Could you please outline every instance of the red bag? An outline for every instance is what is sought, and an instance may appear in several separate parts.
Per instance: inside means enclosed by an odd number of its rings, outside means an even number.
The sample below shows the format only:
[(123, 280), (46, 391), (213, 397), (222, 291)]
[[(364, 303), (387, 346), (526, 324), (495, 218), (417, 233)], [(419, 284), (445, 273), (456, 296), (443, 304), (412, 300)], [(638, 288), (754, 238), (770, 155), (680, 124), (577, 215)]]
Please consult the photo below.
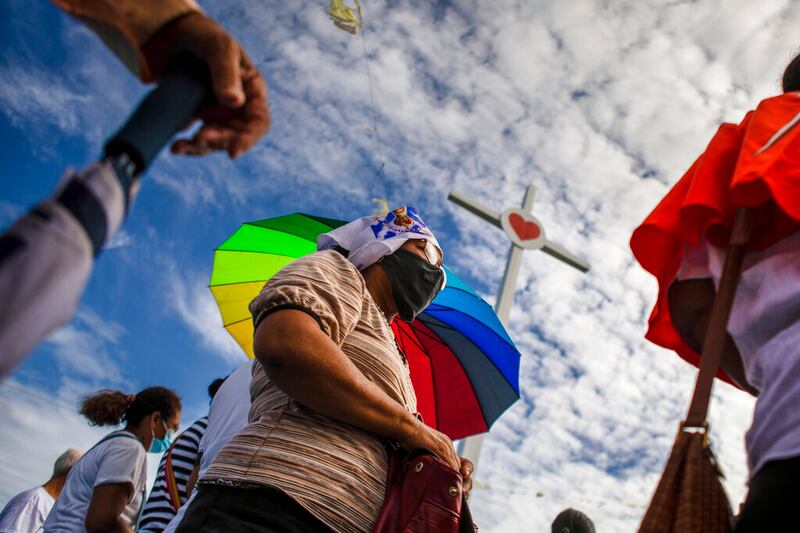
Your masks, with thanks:
[(455, 470), (428, 450), (420, 449), (410, 453), (387, 446), (389, 464), (385, 499), (373, 533), (418, 533), (434, 531), (438, 533), (474, 533), (478, 528), (474, 524), (463, 491), (463, 479), (460, 473)]

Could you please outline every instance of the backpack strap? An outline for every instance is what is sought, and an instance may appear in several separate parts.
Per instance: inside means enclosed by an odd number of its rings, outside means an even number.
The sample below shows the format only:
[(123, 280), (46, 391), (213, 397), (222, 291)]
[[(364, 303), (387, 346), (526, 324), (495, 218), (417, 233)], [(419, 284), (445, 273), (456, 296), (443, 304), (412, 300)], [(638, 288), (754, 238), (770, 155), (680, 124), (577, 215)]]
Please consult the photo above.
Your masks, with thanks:
[(180, 495), (172, 461), (172, 455), (177, 439), (171, 445), (166, 453), (164, 475), (164, 479), (167, 490), (168, 498), (176, 513), (181, 506), (181, 502)]
[(105, 436), (93, 446), (87, 452), (92, 450), (101, 444), (107, 441), (111, 440), (115, 438), (127, 438), (139, 441), (138, 438), (131, 434), (126, 432), (116, 432)]

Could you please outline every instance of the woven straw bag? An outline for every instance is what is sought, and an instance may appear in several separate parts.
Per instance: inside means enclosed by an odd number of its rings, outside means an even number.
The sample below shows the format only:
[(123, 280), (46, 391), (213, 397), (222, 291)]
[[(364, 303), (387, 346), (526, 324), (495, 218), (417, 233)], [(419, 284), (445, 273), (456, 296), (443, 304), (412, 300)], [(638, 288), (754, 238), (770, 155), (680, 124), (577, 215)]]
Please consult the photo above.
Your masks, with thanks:
[(700, 368), (687, 418), (682, 423), (663, 473), (640, 527), (640, 533), (729, 533), (732, 527), (732, 513), (730, 504), (720, 479), (722, 475), (708, 441), (708, 426), (706, 419), (713, 381), (721, 361), (728, 321), (741, 271), (745, 250), (751, 227), (751, 212), (747, 209), (739, 209), (736, 214), (718, 290), (715, 297), (703, 346)]
[(640, 526), (640, 532), (653, 533), (722, 533), (731, 531), (731, 508), (726, 494), (720, 481), (721, 474), (708, 443), (706, 434), (699, 432), (687, 432), (682, 427), (678, 434), (661, 478), (646, 514)]

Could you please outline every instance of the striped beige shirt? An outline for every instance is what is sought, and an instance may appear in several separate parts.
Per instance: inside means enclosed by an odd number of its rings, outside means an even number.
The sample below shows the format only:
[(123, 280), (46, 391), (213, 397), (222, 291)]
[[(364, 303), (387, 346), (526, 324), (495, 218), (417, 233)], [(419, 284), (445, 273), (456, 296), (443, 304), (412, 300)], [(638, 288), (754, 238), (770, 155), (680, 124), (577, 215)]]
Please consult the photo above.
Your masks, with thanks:
[[(387, 461), (381, 440), (376, 435), (318, 413), (293, 400), (271, 383), (261, 365), (256, 360), (250, 389), (252, 401), (249, 424), (220, 452), (204, 477), (205, 482), (221, 481), (235, 484), (272, 486), (281, 489), (336, 532), (367, 532), (372, 530), (384, 499)], [(416, 399), (407, 366), (397, 349), (392, 331), (366, 288), (363, 277), (351, 263), (335, 251), (322, 251), (294, 261), (272, 277), (249, 307), (257, 322), (275, 308), (288, 306), (304, 308), (317, 317), (322, 328), (352, 361), (361, 372), (411, 412), (416, 411)]]

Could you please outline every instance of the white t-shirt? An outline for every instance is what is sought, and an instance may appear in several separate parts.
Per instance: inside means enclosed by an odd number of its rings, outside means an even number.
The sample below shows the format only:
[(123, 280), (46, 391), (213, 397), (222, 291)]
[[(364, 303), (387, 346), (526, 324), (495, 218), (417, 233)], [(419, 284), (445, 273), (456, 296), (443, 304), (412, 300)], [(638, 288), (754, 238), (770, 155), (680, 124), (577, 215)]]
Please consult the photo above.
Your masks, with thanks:
[[(727, 329), (741, 354), (747, 382), (759, 391), (751, 426), (745, 438), (751, 478), (768, 462), (800, 456), (800, 346), (800, 230), (763, 250), (749, 253), (745, 257), (742, 274), (737, 290)], [(718, 287), (724, 260), (725, 252), (703, 240), (700, 244), (686, 247), (678, 279), (711, 278)]]
[(0, 514), (0, 533), (32, 533), (40, 530), (46, 519), (55, 501), (52, 496), (41, 486), (23, 492), (11, 499)]
[(134, 435), (125, 431), (115, 431), (107, 436), (85, 454), (81, 458), (72, 468), (68, 476), (64, 487), (45, 523), (44, 532), (85, 532), (85, 519), (93, 493), (94, 488), (101, 485), (129, 483), (133, 488), (130, 499), (122, 514), (125, 521), (133, 527), (136, 522), (142, 504), (146, 483), (146, 453), (144, 447)]
[(209, 411), (207, 428), (200, 442), (199, 450), (202, 455), (198, 479), (201, 479), (217, 454), (248, 422), (251, 399), (249, 389), (252, 376), (253, 359), (238, 368), (223, 382), (212, 401)]
[[(225, 380), (218, 390), (211, 404), (208, 417), (208, 424), (200, 442), (200, 450), (202, 454), (198, 479), (201, 479), (217, 454), (248, 422), (250, 399), (249, 385), (250, 385), (253, 361), (251, 360), (238, 368)], [(185, 504), (181, 507), (162, 533), (173, 533), (183, 518), (185, 511), (193, 501), (198, 491), (194, 490)]]

